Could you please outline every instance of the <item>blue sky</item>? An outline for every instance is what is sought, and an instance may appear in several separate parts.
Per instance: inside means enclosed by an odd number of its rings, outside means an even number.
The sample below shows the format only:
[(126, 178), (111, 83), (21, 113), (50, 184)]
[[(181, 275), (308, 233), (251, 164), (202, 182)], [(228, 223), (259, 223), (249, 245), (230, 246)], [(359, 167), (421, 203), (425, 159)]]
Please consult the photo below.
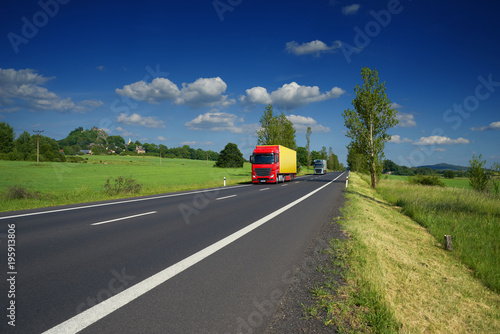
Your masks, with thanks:
[(378, 71), (381, 80), (386, 82), (388, 97), (399, 111), (400, 124), (389, 132), (394, 136), (385, 148), (386, 157), (401, 165), (413, 166), (440, 163), (467, 165), (473, 154), (482, 154), (488, 165), (500, 161), (500, 22), (497, 17), (500, 5), (490, 1), (342, 1), (338, 0), (284, 1), (213, 0), (199, 1), (130, 1), (32, 0), (3, 2), (0, 16), (0, 120), (11, 124), (18, 136), (24, 131), (45, 130), (43, 134), (60, 140), (78, 126), (104, 128), (109, 134), (174, 147), (187, 144), (192, 147), (220, 151), (229, 142), (235, 142), (246, 157), (250, 155), (257, 139), (255, 132), (266, 105), (271, 103), (277, 113), (285, 112), (297, 129), (297, 145), (306, 146), (305, 128), (312, 126), (311, 149), (331, 148), (344, 164), (347, 155), (343, 111), (351, 107), (355, 85), (361, 83), (360, 68), (367, 66)]

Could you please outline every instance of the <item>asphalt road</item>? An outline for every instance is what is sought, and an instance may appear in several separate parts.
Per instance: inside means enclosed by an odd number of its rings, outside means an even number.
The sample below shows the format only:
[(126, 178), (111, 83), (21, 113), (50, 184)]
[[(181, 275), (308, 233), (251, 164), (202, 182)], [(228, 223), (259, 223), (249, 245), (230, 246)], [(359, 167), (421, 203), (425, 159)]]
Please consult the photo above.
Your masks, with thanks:
[[(323, 224), (330, 220), (330, 214), (345, 185), (345, 174), (329, 173), (322, 176), (307, 176), (282, 184), (246, 185), (82, 205), (0, 214), (0, 226), (3, 274), (15, 282), (2, 280), (0, 332), (37, 333), (70, 333), (74, 332), (93, 333), (259, 333), (264, 331), (303, 258), (306, 250)], [(7, 232), (15, 224), (15, 268), (7, 268)], [(15, 327), (8, 324), (9, 305), (15, 301)], [(15, 296), (9, 295), (13, 288)]]

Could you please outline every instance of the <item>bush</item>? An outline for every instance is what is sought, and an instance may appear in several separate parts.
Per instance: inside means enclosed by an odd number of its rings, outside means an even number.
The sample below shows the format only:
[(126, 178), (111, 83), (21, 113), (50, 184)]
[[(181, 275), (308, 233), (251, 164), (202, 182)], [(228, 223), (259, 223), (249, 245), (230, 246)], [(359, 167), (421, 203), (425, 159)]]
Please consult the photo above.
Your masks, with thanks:
[(18, 185), (14, 185), (12, 186), (8, 186), (7, 189), (6, 195), (7, 199), (38, 199), (42, 198), (42, 194), (39, 192), (35, 190), (31, 190), (23, 186)]
[(432, 176), (419, 174), (413, 177), (409, 177), (409, 182), (412, 184), (417, 184), (429, 186), (438, 186), (443, 187), (446, 185), (435, 175), (430, 175)]
[(485, 172), (484, 165), (486, 164), (486, 160), (482, 161), (482, 155), (480, 155), (477, 158), (474, 154), (473, 157), (469, 162), (469, 183), (472, 188), (477, 191), (481, 192), (486, 190), (489, 182), (490, 176)]
[(215, 167), (230, 168), (242, 168), (244, 164), (244, 159), (242, 154), (235, 143), (228, 143), (222, 151), (221, 151), (217, 161), (215, 164)]
[(85, 161), (82, 157), (76, 156), (69, 156), (66, 158), (66, 162), (73, 163), (84, 163)]
[(111, 196), (123, 193), (126, 194), (138, 194), (142, 189), (142, 185), (138, 183), (135, 179), (130, 178), (126, 178), (119, 176), (114, 179), (114, 184), (111, 182), (112, 178), (108, 178), (104, 186), (105, 190), (105, 193)]
[(446, 170), (444, 173), (444, 177), (448, 179), (453, 179), (455, 178), (455, 174), (454, 171), (450, 170)]

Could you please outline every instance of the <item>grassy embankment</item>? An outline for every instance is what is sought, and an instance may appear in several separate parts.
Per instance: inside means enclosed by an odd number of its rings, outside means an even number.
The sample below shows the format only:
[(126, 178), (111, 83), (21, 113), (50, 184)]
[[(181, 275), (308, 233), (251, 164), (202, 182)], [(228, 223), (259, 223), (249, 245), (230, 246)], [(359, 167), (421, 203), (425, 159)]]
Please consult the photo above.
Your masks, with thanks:
[[(341, 332), (410, 333), (420, 332), (441, 333), (500, 333), (500, 296), (486, 286), (469, 267), (463, 264), (461, 254), (476, 253), (467, 249), (469, 244), (465, 243), (458, 230), (467, 230), (463, 222), (455, 221), (454, 230), (446, 230), (447, 234), (456, 235), (453, 253), (444, 250), (441, 243), (443, 231), (439, 231), (437, 239), (425, 228), (403, 214), (401, 208), (390, 204), (378, 193), (371, 189), (367, 181), (352, 172), (346, 194), (347, 202), (340, 222), (350, 237), (346, 242), (331, 241), (331, 250), (333, 267), (340, 265), (345, 268), (344, 276), (347, 284), (339, 288), (328, 282), (311, 291), (316, 298), (316, 305), (306, 308), (310, 316), (320, 314), (325, 324), (337, 326)], [(380, 192), (395, 197), (399, 190), (418, 198), (427, 197), (422, 209), (423, 215), (437, 226), (446, 226), (440, 222), (443, 216), (437, 215), (427, 206), (444, 208), (451, 217), (451, 211), (457, 211), (451, 220), (463, 215), (479, 216), (472, 224), (490, 226), (470, 228), (469, 233), (475, 248), (485, 248), (484, 256), (494, 262), (486, 265), (493, 273), (493, 287), (500, 267), (490, 267), (498, 261), (498, 212), (490, 206), (493, 202), (482, 203), (483, 199), (472, 200), (475, 204), (466, 204), (462, 201), (471, 196), (470, 191), (462, 198), (458, 195), (461, 189), (445, 189), (454, 193), (439, 193), (440, 189), (431, 188), (429, 193), (426, 187), (406, 185), (399, 181), (383, 180), (379, 186)], [(486, 219), (496, 216), (496, 228)], [(451, 205), (445, 196), (452, 196)], [(490, 245), (490, 241), (496, 241), (496, 245)]]
[[(225, 169), (213, 167), (214, 161), (208, 161), (180, 159), (161, 159), (161, 165), (158, 157), (125, 156), (86, 156), (88, 163), (60, 163), (44, 162), (37, 166), (35, 162), (13, 161), (0, 161), (0, 211), (7, 211), (51, 206), (86, 202), (141, 195), (148, 195), (187, 190), (223, 186), (223, 180), (226, 176), (226, 185), (233, 185), (250, 181), (251, 165), (246, 162), (243, 168)], [(143, 186), (139, 194), (123, 194), (110, 197), (104, 191), (104, 184), (109, 177), (113, 179), (119, 176), (134, 179)], [(6, 192), (7, 186), (20, 185), (31, 191), (40, 193), (39, 199), (19, 199), (11, 200), (6, 198)]]

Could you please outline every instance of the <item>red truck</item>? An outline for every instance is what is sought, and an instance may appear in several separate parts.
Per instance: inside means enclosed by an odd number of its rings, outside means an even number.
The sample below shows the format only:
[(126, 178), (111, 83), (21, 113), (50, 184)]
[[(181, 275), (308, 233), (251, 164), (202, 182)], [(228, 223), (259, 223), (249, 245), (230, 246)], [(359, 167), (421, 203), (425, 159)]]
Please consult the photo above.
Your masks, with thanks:
[(264, 145), (260, 146), (256, 146), (252, 156), (250, 156), (250, 161), (252, 164), (252, 183), (277, 183), (287, 181), (291, 181), (295, 178), (297, 170), (296, 163), (296, 151), (285, 147), (281, 145)]

